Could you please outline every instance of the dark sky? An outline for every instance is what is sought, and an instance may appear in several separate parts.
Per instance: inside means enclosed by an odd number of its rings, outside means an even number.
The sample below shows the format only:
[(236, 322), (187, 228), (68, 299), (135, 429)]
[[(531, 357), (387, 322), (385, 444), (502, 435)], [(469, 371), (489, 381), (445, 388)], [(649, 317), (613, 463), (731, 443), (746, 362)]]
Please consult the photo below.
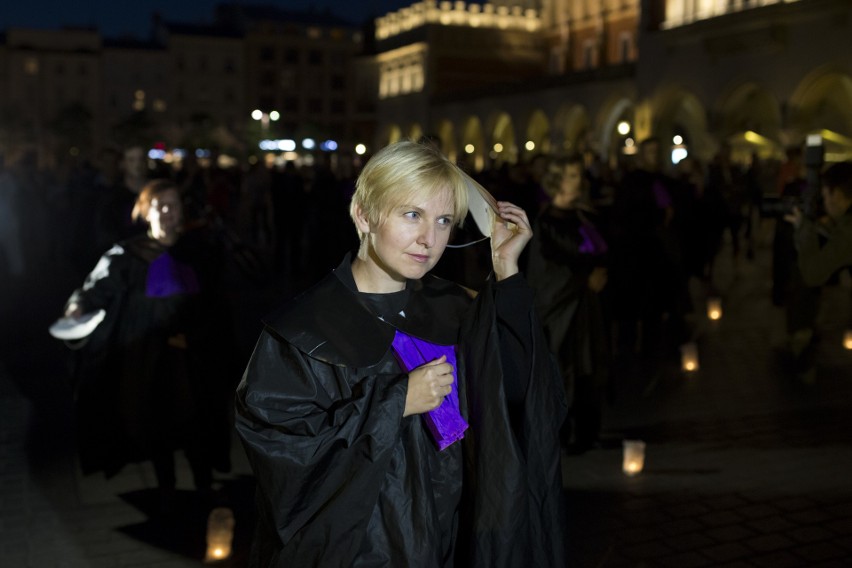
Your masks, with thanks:
[[(152, 12), (159, 11), (166, 20), (185, 23), (206, 23), (210, 21), (214, 12), (214, 6), (222, 0), (157, 0), (145, 1), (123, 0), (0, 0), (0, 32), (12, 27), (58, 28), (64, 25), (81, 26), (97, 26), (103, 34), (109, 37), (128, 35), (144, 38), (149, 32)], [(381, 15), (415, 3), (416, 0), (254, 0), (246, 4), (271, 4), (286, 10), (328, 9), (333, 13), (357, 24), (361, 23), (371, 16)]]

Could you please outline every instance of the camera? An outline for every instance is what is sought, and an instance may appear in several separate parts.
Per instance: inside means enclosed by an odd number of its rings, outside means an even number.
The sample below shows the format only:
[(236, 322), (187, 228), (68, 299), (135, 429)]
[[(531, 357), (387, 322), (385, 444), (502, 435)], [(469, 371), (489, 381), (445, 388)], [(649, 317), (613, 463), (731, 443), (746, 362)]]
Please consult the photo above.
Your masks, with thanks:
[(801, 210), (803, 206), (803, 201), (801, 197), (797, 196), (787, 196), (763, 195), (760, 205), (760, 216), (766, 218), (782, 218), (786, 215), (792, 213), (793, 209), (797, 207)]

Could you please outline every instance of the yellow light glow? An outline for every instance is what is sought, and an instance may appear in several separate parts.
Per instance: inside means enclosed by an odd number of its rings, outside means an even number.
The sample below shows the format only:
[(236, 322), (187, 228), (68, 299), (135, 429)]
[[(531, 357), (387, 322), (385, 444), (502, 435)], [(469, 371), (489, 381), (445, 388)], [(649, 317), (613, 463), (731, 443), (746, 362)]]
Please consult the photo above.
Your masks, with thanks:
[(679, 145), (683, 143), (683, 137), (680, 135), (675, 135), (672, 140), (673, 144), (675, 145)]
[(366, 146), (363, 144), (360, 144), (360, 143), (355, 146), (355, 150), (356, 154), (361, 155), (362, 155), (367, 152), (366, 151)]
[(227, 558), (231, 555), (232, 547), (233, 534), (235, 522), (232, 510), (226, 507), (217, 507), (211, 511), (208, 517), (207, 530), (207, 537), (206, 562), (221, 560)]
[(633, 476), (641, 472), (644, 468), (645, 450), (646, 445), (644, 441), (638, 440), (623, 440), (623, 449), (622, 472), (629, 476)]
[(850, 350), (852, 350), (852, 330), (846, 330), (844, 333), (843, 344), (845, 349)]
[(536, 146), (534, 142), (530, 140), (525, 143), (525, 147), (527, 151), (531, 151), (535, 149)]
[(275, 110), (271, 111), (269, 115), (271, 120), (273, 121), (277, 121), (280, 117), (280, 115), (278, 111), (273, 111)]
[(493, 147), (493, 150), (498, 153), (503, 151), (503, 145), (500, 143), (495, 143)]
[(629, 123), (626, 121), (620, 121), (617, 126), (617, 131), (621, 136), (626, 135), (630, 132), (631, 128)]
[(692, 372), (698, 370), (699, 366), (699, 361), (697, 345), (694, 343), (688, 343), (681, 346), (681, 355), (682, 353), (681, 361), (682, 369), (687, 372)]
[(707, 315), (709, 319), (713, 320), (717, 320), (721, 319), (722, 315), (722, 310), (721, 299), (717, 298), (708, 298), (707, 303)]
[(259, 120), (262, 118), (263, 114), (259, 109), (256, 109), (252, 111), (251, 116), (254, 120)]
[(472, 144), (466, 144), (464, 148), (466, 153), (469, 154), (470, 154), (474, 153), (475, 149), (474, 145)]

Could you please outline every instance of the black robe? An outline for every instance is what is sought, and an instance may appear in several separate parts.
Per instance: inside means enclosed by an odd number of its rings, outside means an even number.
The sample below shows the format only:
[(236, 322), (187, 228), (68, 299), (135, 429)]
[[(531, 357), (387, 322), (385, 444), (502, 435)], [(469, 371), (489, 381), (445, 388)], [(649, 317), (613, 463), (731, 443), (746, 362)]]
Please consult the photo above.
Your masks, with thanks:
[[(129, 463), (147, 461), (172, 450), (183, 449), (196, 461), (226, 472), (230, 467), (230, 405), (234, 388), (233, 330), (221, 283), (221, 251), (199, 233), (189, 233), (168, 249), (144, 234), (121, 242), (105, 253), (82, 287), (74, 291), (67, 303), (78, 303), (85, 314), (103, 308), (107, 316), (75, 354), (74, 389), (78, 449), (81, 468), (87, 474), (102, 471), (109, 478)], [(191, 268), (200, 288), (190, 293), (177, 293), (151, 298), (145, 289), (150, 265), (167, 250), (172, 258)], [(184, 336), (187, 346), (177, 347), (169, 339)]]
[[(259, 519), (252, 558), (254, 566), (484, 566), (563, 566), (565, 545), (558, 431), (567, 411), (555, 362), (547, 350), (532, 308), (532, 296), (521, 276), (486, 285), (474, 302), (460, 286), (430, 275), (408, 283), (408, 297), (401, 314), (378, 319), (362, 296), (343, 282), (351, 278), (348, 256), (337, 271), (268, 318), (237, 393), (237, 428), (257, 478)], [(408, 380), (390, 348), (396, 329), (437, 344), (456, 345), (460, 410), (470, 426), (463, 440), (439, 452), (420, 416), (403, 417)], [(502, 345), (527, 345), (523, 359), (505, 366), (500, 355)], [(511, 308), (500, 312), (494, 307), (502, 294)]]

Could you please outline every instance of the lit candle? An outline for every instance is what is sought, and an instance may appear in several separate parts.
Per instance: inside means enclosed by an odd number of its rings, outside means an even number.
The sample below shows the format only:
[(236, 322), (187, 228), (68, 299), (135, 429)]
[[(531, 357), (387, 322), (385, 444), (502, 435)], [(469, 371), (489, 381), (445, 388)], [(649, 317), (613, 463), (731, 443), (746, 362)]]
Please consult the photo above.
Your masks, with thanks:
[(843, 340), (843, 344), (844, 348), (848, 350), (852, 350), (852, 329), (847, 329), (844, 333)]
[(707, 317), (711, 320), (717, 320), (721, 319), (722, 315), (722, 303), (720, 298), (712, 297), (707, 299)]
[(208, 517), (207, 534), (207, 549), (205, 562), (213, 562), (225, 559), (229, 557), (231, 553), (234, 526), (235, 522), (232, 509), (224, 507), (218, 507), (213, 509)]
[(696, 371), (699, 367), (698, 350), (697, 346), (694, 342), (690, 342), (681, 346), (682, 362), (682, 370), (689, 372)]
[(623, 440), (623, 472), (629, 476), (633, 476), (641, 472), (644, 466), (645, 442), (638, 440)]

